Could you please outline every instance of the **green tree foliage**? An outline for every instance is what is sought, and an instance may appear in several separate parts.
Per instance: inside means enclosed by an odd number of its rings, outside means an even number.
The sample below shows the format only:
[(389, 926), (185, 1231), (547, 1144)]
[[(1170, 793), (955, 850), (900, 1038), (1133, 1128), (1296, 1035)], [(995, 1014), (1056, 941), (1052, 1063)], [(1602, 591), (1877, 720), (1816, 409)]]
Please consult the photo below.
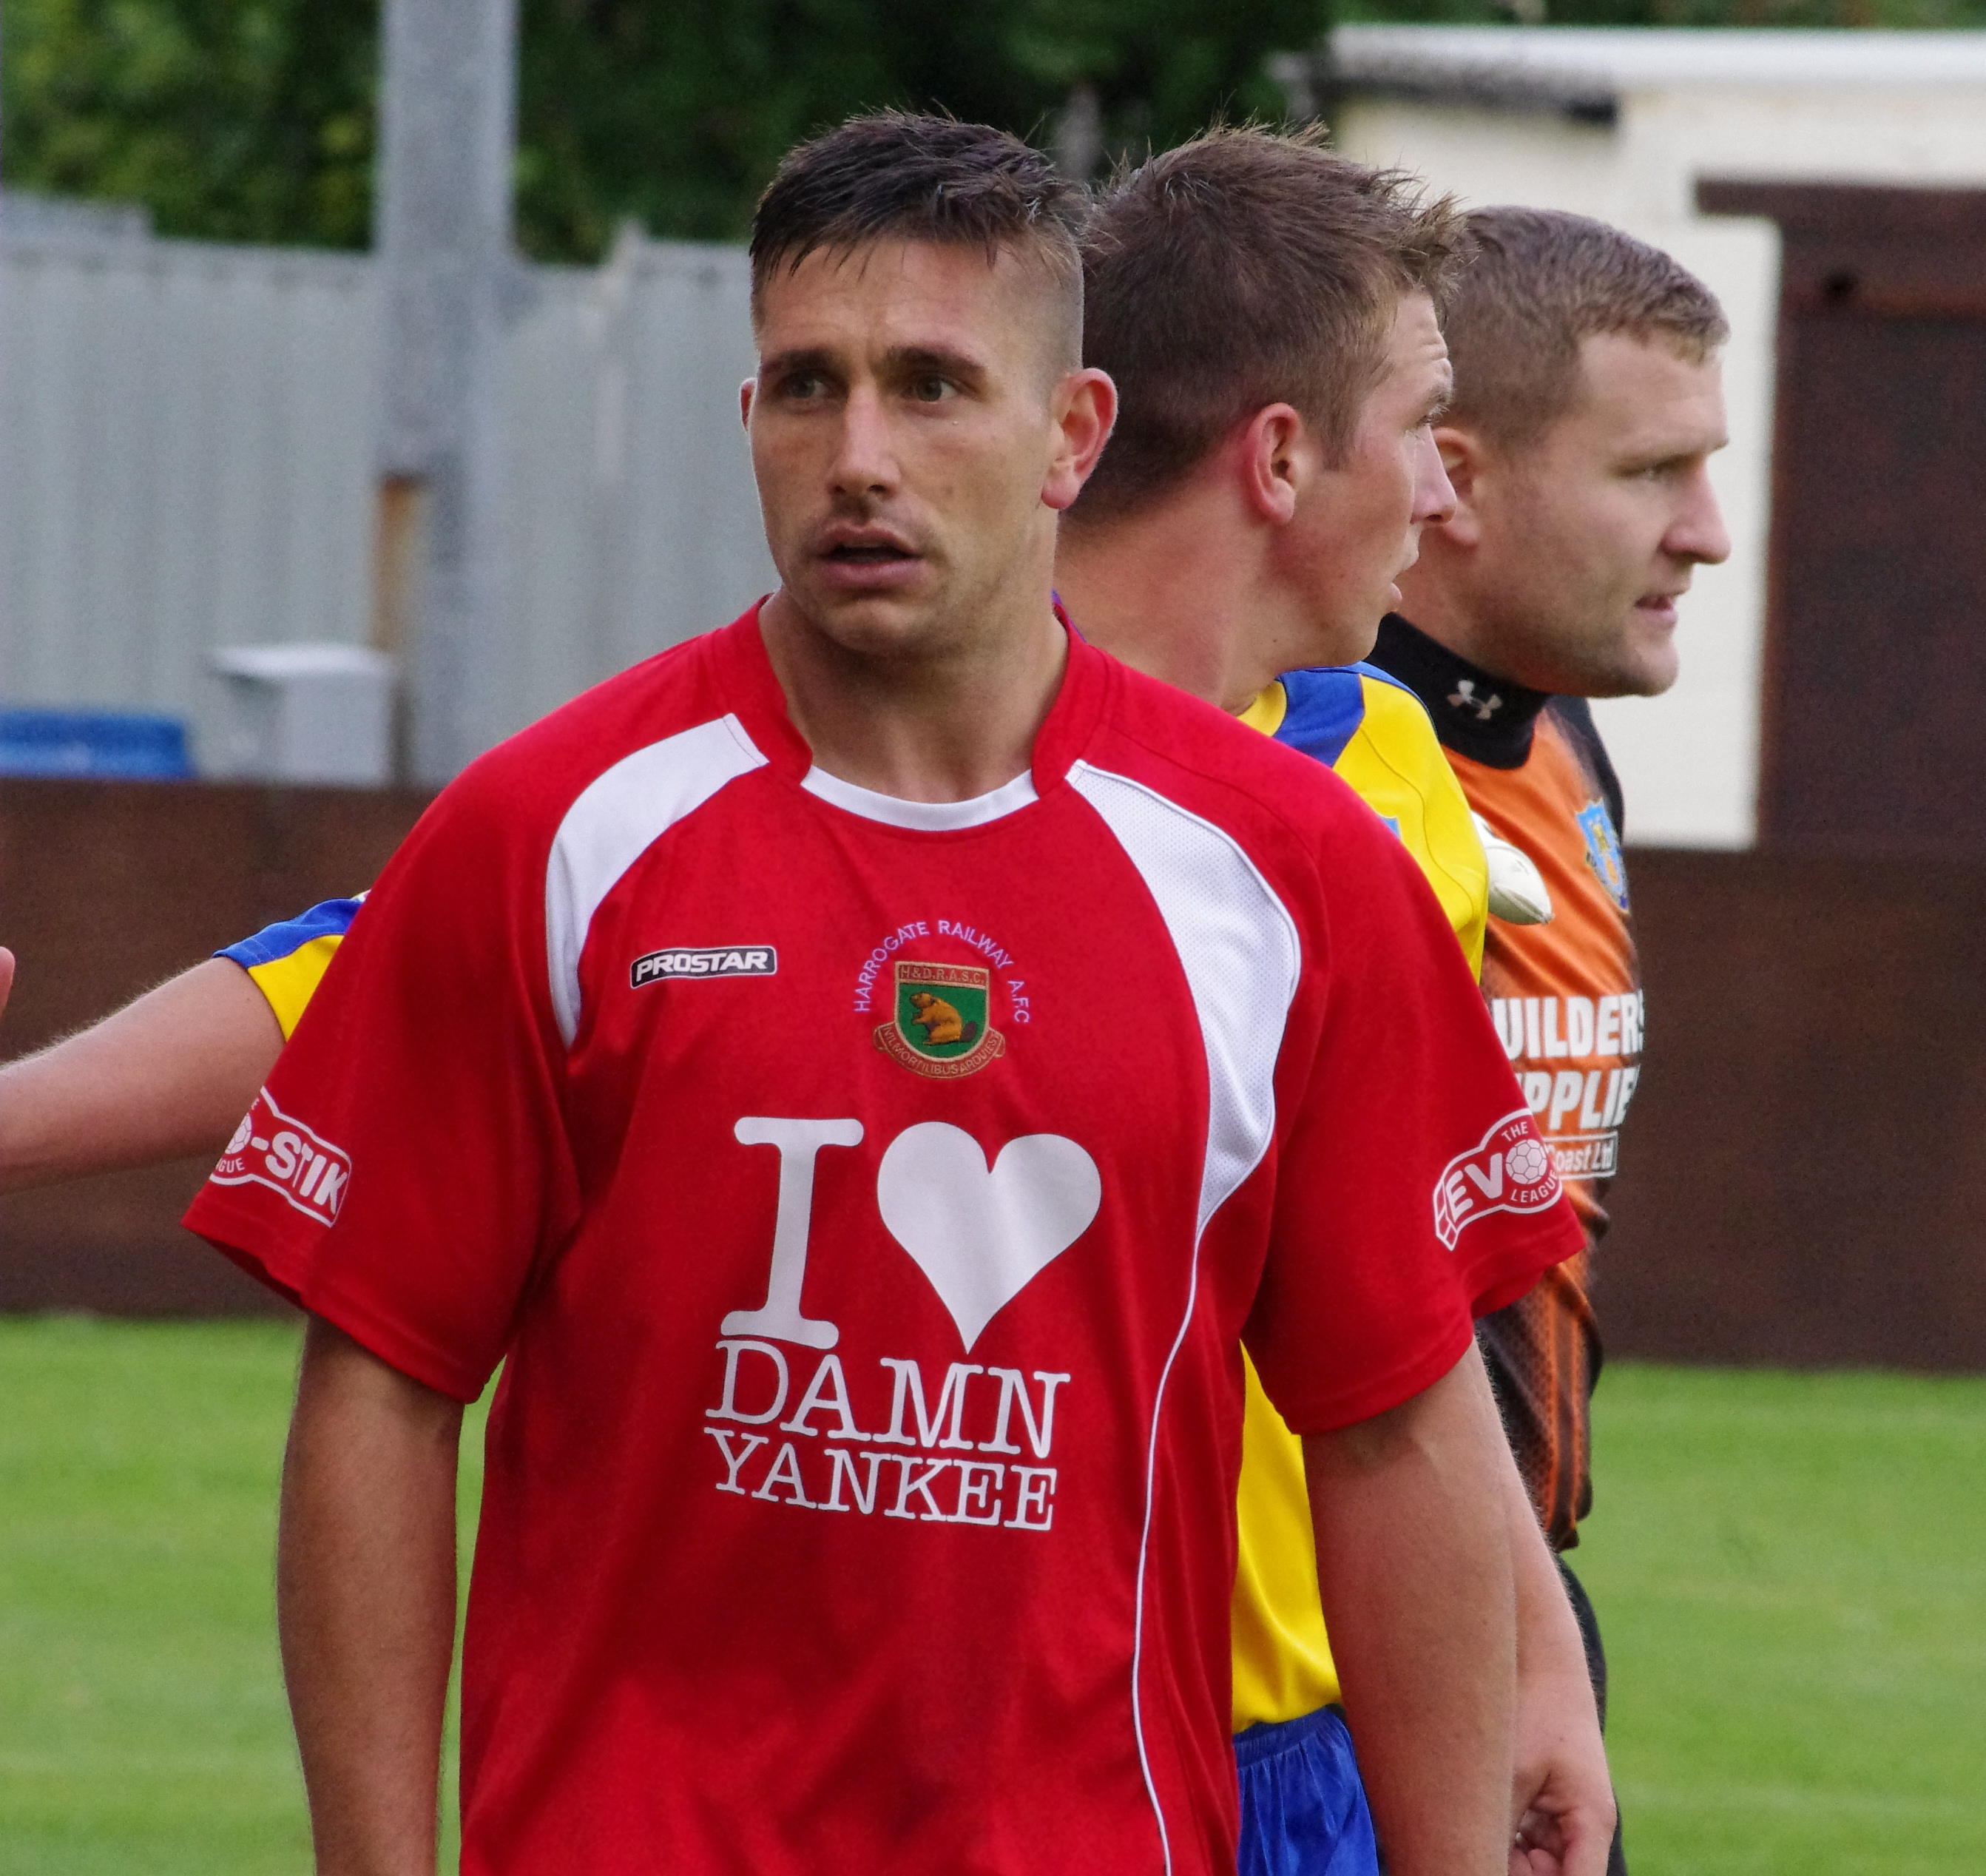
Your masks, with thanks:
[(1560, 25), (1678, 27), (1769, 27), (1924, 29), (1972, 28), (1986, 25), (1986, 0), (1344, 0), (1338, 16), (1349, 19), (1409, 22), (1502, 23), (1517, 15)]
[[(619, 220), (631, 214), (658, 234), (735, 238), (779, 155), (796, 139), (865, 106), (938, 107), (1046, 140), (1071, 94), (1085, 86), (1095, 95), (1106, 152), (1176, 141), (1217, 112), (1279, 115), (1282, 99), (1263, 71), (1268, 53), (1313, 42), (1325, 25), (1327, 0), (522, 0), (516, 217), (520, 245), (541, 259), (594, 259)], [(376, 0), (7, 0), (5, 59), (0, 64), (0, 170), (12, 186), (144, 202), (163, 233), (224, 239), (362, 244), (367, 237), (378, 29)]]
[(1106, 149), (1177, 140), (1217, 111), (1279, 116), (1283, 100), (1263, 70), (1270, 52), (1314, 42), (1326, 22), (1325, 0), (725, 0), (671, 6), (647, 0), (525, 0), (520, 62), (519, 224), (523, 244), (537, 253), (597, 253), (619, 216), (632, 213), (657, 231), (713, 238), (735, 237), (745, 227), (751, 203), (782, 152), (801, 136), (867, 106), (936, 106), (1043, 140), (1072, 91), (1086, 84), (1097, 95)]
[(5, 0), (4, 56), (0, 56), (0, 173), (9, 187), (144, 204), (162, 232), (227, 241), (362, 245), (368, 237), (376, 59), (376, 6), (369, 0)]

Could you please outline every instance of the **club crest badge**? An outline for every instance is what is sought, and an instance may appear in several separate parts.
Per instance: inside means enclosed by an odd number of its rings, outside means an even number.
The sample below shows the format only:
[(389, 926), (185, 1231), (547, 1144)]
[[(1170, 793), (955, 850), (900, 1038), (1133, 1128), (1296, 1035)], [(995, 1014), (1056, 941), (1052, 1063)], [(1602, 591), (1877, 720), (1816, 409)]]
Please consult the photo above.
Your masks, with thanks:
[(920, 962), (899, 958), (894, 964), (893, 1019), (874, 1029), (876, 1046), (914, 1073), (939, 1078), (954, 1078), (977, 1072), (1005, 1053), (1005, 1039), (991, 1025), (991, 974), (989, 970), (968, 966)]
[(1618, 837), (1604, 802), (1594, 801), (1575, 817), (1584, 837), (1588, 863), (1618, 909), (1625, 914), (1629, 910), (1628, 880)]

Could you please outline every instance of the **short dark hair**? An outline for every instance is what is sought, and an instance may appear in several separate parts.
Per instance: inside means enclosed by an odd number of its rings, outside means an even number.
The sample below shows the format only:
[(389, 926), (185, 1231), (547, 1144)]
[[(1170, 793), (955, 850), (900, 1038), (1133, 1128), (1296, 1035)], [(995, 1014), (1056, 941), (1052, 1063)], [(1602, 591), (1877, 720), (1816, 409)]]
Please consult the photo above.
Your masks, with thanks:
[(1070, 517), (1077, 521), (1107, 518), (1136, 510), (1185, 477), (1234, 427), (1269, 403), (1288, 402), (1317, 429), (1333, 462), (1348, 447), (1362, 406), (1383, 370), (1386, 336), (1402, 297), (1419, 290), (1442, 303), (1466, 244), (1451, 198), (1432, 198), (1418, 177), (1360, 165), (1323, 147), (1320, 126), (1284, 134), (1246, 126), (1217, 129), (1112, 179), (1086, 235), (1085, 362), (1106, 371), (1118, 384), (1121, 409), (1112, 438)]
[(757, 202), (749, 244), (753, 314), (758, 317), (766, 284), (782, 266), (790, 271), (818, 249), (850, 249), (891, 238), (984, 247), (990, 263), (1004, 248), (1035, 263), (1066, 294), (1072, 312), (1072, 364), (1080, 329), (1082, 282), (1079, 240), (1089, 204), (1086, 190), (1059, 174), (1049, 157), (1008, 132), (939, 116), (884, 110), (858, 115), (789, 152)]
[(1444, 324), (1457, 380), (1449, 420), (1506, 446), (1530, 442), (1574, 405), (1580, 394), (1580, 349), (1585, 338), (1613, 333), (1665, 340), (1694, 361), (1705, 359), (1728, 338), (1728, 321), (1712, 291), (1671, 256), (1598, 220), (1561, 211), (1506, 207), (1474, 211), (1466, 218), (1477, 254), (1448, 306)]

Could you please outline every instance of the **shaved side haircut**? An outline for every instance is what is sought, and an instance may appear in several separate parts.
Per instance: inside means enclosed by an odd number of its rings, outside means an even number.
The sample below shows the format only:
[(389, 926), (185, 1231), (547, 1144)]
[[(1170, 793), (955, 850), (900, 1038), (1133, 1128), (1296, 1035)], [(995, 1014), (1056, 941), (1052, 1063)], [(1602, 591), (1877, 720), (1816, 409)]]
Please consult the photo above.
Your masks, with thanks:
[(753, 318), (758, 318), (766, 285), (782, 268), (790, 272), (818, 250), (848, 254), (882, 240), (903, 240), (982, 248), (991, 265), (1005, 249), (1038, 268), (1062, 305), (1058, 340), (1066, 338), (1064, 369), (1080, 365), (1083, 284), (1079, 241), (1089, 205), (1087, 190), (1060, 175), (1049, 157), (1005, 131), (946, 117), (887, 110), (860, 115), (789, 153), (758, 201), (749, 243)]
[(1358, 164), (1323, 147), (1321, 127), (1283, 135), (1255, 127), (1219, 128), (1112, 179), (1102, 195), (1086, 235), (1084, 362), (1107, 372), (1118, 384), (1122, 409), (1111, 443), (1068, 520), (1079, 524), (1123, 516), (1143, 507), (1185, 479), (1235, 427), (1271, 403), (1290, 403), (1317, 432), (1334, 466), (1348, 448), (1362, 406), (1383, 373), (1387, 338), (1401, 298), (1419, 290), (1444, 303), (1467, 241), (1451, 198), (1431, 198), (1418, 177)]
[(1664, 341), (1695, 362), (1706, 359), (1728, 338), (1728, 324), (1714, 294), (1670, 255), (1600, 221), (1566, 212), (1498, 207), (1472, 212), (1466, 219), (1476, 254), (1449, 303), (1443, 322), (1457, 383), (1448, 420), (1506, 449), (1530, 443), (1574, 406), (1581, 392), (1580, 346), (1587, 337), (1612, 334)]

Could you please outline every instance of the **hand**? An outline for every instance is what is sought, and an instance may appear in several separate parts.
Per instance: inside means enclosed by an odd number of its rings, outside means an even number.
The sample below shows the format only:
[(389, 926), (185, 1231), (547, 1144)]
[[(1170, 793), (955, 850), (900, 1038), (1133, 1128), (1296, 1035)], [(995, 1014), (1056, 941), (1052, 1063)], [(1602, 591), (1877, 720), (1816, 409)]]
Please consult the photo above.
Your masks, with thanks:
[(0, 1014), (3, 1015), (15, 972), (15, 961), (12, 952), (0, 947)]
[(1581, 1663), (1569, 1672), (1559, 1663), (1543, 1673), (1520, 1674), (1518, 1692), (1513, 1809), (1516, 1820), (1509, 1860), (1509, 1876), (1604, 1876), (1616, 1823), (1616, 1807), (1591, 1690)]

